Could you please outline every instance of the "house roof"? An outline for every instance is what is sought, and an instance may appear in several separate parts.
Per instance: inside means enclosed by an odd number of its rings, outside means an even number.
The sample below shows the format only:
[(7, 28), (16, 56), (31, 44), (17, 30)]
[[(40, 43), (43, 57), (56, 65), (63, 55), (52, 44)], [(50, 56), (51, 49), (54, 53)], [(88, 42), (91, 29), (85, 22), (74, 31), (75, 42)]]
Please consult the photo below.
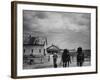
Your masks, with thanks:
[(25, 39), (27, 40), (24, 40), (24, 45), (28, 45), (41, 46), (47, 45), (47, 38), (41, 37), (30, 36)]
[(60, 50), (59, 47), (56, 46), (52, 44), (52, 45), (47, 48), (47, 50)]

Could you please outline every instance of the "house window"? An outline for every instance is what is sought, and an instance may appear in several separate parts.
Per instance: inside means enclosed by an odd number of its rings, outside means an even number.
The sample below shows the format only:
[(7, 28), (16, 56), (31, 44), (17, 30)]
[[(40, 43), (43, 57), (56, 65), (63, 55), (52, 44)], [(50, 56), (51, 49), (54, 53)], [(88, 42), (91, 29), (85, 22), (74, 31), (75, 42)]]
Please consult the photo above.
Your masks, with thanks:
[(33, 49), (31, 49), (32, 54), (33, 53)]
[(41, 53), (41, 49), (39, 49), (39, 53)]

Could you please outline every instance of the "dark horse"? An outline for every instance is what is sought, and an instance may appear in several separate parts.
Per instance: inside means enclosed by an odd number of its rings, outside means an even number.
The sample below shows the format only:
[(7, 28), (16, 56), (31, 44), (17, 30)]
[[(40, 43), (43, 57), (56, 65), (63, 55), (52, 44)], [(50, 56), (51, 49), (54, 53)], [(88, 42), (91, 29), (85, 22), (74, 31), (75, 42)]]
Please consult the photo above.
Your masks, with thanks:
[(62, 56), (63, 67), (64, 67), (68, 66), (69, 68), (69, 63), (71, 62), (69, 52), (67, 49), (64, 49)]

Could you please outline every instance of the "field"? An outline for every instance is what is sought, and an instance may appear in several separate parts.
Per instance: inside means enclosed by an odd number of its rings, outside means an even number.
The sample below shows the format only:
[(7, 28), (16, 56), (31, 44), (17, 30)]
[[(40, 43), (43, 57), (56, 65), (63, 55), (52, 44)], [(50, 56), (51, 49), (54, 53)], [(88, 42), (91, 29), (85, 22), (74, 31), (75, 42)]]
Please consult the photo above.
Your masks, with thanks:
[[(30, 55), (32, 56), (27, 56), (26, 59), (23, 59), (23, 69), (35, 69), (48, 68), (53, 68), (53, 56), (51, 53), (49, 56), (49, 54), (45, 56), (34, 56)], [(91, 59), (90, 50), (85, 50), (83, 51), (85, 56), (83, 66), (91, 66)], [(69, 67), (77, 67), (77, 62), (76, 58), (77, 54), (76, 52), (70, 52), (71, 58), (71, 64), (70, 62)], [(58, 55), (57, 62), (57, 67), (64, 67), (62, 65), (61, 58), (61, 54), (63, 53), (59, 53)]]

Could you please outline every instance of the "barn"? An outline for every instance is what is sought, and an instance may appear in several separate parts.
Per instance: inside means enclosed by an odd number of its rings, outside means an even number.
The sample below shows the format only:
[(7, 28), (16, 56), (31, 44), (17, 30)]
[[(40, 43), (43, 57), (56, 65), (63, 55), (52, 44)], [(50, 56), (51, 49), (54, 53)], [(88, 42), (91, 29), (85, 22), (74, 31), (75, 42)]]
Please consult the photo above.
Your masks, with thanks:
[(59, 53), (60, 51), (59, 47), (52, 44), (53, 45), (49, 46), (46, 50), (47, 50), (47, 53), (51, 54), (55, 53)]

